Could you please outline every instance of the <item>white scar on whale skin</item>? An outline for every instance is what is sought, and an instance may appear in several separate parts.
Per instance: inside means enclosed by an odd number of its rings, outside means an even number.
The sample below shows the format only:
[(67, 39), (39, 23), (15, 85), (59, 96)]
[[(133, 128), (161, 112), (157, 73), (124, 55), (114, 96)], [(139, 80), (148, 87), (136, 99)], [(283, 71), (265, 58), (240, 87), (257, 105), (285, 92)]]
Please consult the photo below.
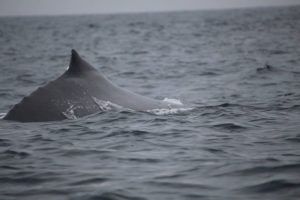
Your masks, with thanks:
[(102, 111), (107, 111), (115, 109), (119, 109), (119, 110), (123, 108), (122, 106), (115, 104), (109, 101), (104, 101), (99, 99), (95, 97), (92, 97), (92, 98), (94, 101), (99, 107)]
[(77, 119), (77, 118), (74, 112), (76, 108), (76, 106), (72, 105), (65, 111), (61, 113), (68, 119)]

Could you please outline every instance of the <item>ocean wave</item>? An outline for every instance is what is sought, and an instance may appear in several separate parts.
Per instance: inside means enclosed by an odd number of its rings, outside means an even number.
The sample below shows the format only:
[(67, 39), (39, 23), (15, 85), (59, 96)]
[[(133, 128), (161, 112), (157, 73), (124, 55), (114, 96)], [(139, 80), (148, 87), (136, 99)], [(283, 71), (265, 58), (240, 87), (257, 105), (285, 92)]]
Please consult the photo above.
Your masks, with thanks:
[(88, 200), (102, 199), (109, 200), (148, 200), (145, 198), (130, 194), (127, 193), (129, 192), (120, 191), (116, 190), (118, 191), (106, 192), (96, 192), (80, 196), (80, 195), (73, 199), (79, 200), (83, 200), (81, 199)]
[(1, 138), (0, 139), (0, 147), (6, 147), (11, 145), (11, 141), (7, 139)]
[(195, 188), (193, 189), (206, 190), (216, 190), (217, 188), (213, 186), (201, 184), (202, 183), (192, 182), (182, 181), (178, 182), (172, 181), (173, 182), (165, 181), (150, 181), (147, 183), (161, 187), (168, 188), (168, 187), (184, 189), (185, 188), (190, 189)]
[(243, 176), (254, 176), (259, 174), (261, 175), (267, 173), (277, 173), (275, 174), (282, 173), (289, 173), (293, 172), (297, 173), (300, 167), (300, 164), (285, 164), (287, 165), (271, 166), (259, 166), (237, 170), (227, 172), (223, 172), (215, 174), (214, 176), (218, 177), (223, 176), (238, 176), (236, 177)]
[(260, 183), (259, 183), (244, 187), (241, 189), (242, 191), (247, 192), (266, 193), (270, 193), (275, 191), (279, 192), (278, 191), (288, 190), (299, 189), (300, 185), (300, 183), (288, 181), (284, 179), (275, 179), (277, 180), (272, 180)]
[(110, 179), (97, 177), (95, 178), (94, 176), (93, 178), (89, 178), (77, 181), (70, 183), (70, 185), (77, 186), (85, 185), (100, 184), (105, 182)]
[(223, 130), (234, 131), (239, 131), (247, 129), (247, 127), (234, 123), (228, 122), (230, 123), (222, 123), (210, 125), (210, 127)]
[(18, 158), (22, 159), (27, 157), (31, 155), (29, 152), (22, 151), (16, 150), (12, 150), (8, 149), (1, 153), (2, 154), (1, 157), (3, 156), (8, 157), (14, 158)]

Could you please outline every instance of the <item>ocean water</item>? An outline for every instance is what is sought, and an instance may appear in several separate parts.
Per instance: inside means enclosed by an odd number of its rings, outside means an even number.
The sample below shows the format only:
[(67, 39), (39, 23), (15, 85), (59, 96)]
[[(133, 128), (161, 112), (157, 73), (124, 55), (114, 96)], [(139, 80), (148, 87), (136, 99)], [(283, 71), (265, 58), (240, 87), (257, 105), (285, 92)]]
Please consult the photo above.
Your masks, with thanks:
[(54, 200), (75, 199), (81, 200), (108, 199), (163, 199), (198, 199), (213, 200), (236, 199), (300, 199), (300, 7), (282, 7), (233, 10), (106, 15), (0, 18), (0, 112), (2, 116), (17, 102), (40, 86), (61, 75), (67, 68), (72, 47), (117, 85), (146, 96), (159, 99), (178, 99), (189, 109), (181, 111), (138, 112), (125, 110), (115, 110), (81, 118), (56, 122), (34, 123), (22, 123), (0, 120), (0, 199), (6, 200), (19, 199), (25, 200), (40, 199)]

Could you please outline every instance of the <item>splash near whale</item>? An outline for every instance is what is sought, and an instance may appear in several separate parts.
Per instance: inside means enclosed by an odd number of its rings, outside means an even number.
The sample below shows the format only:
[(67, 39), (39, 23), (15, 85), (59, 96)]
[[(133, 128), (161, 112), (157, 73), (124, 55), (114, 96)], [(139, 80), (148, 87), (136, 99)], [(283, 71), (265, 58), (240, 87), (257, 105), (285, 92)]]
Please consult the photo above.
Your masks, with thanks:
[(73, 49), (72, 52), (69, 68), (59, 77), (55, 80), (50, 82), (44, 86), (40, 87), (28, 96), (23, 98), (21, 102), (15, 105), (6, 115), (3, 119), (24, 122), (31, 122), (54, 121), (77, 118), (89, 115), (98, 112), (107, 111), (109, 107), (114, 106), (127, 108), (138, 111), (144, 111), (156, 109), (161, 109), (178, 107), (178, 105), (145, 97), (121, 88), (112, 83), (87, 62)]

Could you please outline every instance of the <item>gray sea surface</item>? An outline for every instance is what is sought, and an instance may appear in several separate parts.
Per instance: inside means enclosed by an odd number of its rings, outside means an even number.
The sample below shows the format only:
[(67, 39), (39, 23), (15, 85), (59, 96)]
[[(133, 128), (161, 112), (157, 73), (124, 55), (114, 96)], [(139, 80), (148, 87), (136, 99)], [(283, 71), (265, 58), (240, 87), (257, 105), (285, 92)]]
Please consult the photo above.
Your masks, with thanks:
[(113, 82), (124, 88), (149, 97), (160, 99), (177, 99), (192, 109), (170, 113), (156, 113), (121, 110), (99, 113), (79, 119), (40, 123), (22, 123), (0, 120), (0, 200), (20, 199), (24, 200), (41, 199), (54, 200), (133, 199), (194, 199), (217, 200), (234, 199), (295, 200), (300, 198), (300, 7), (284, 7), (231, 10), (133, 14), (39, 17), (0, 17), (0, 112), (2, 116), (14, 105), (37, 88), (56, 78), (66, 70), (70, 57), (70, 52), (73, 47), (88, 61)]

